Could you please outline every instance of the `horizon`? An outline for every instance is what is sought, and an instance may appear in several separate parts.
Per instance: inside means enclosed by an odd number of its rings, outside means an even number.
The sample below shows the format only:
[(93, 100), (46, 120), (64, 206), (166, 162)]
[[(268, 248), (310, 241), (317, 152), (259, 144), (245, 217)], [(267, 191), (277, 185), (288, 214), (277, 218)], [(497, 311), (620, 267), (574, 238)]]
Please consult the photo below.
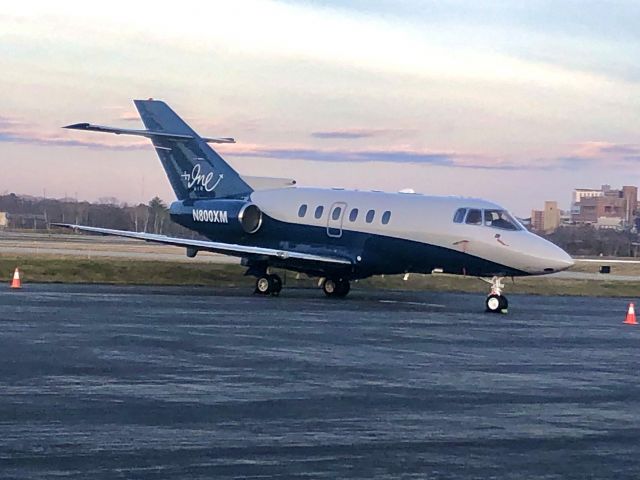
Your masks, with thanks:
[[(173, 201), (177, 201), (176, 199), (170, 200), (154, 195), (145, 201), (135, 201), (131, 202), (114, 197), (102, 197), (91, 199), (85, 199), (68, 195), (60, 197), (47, 196), (45, 191), (43, 195), (4, 191), (0, 192), (0, 196), (5, 196), (14, 195), (21, 198), (37, 201), (43, 201), (50, 200), (65, 203), (87, 203), (97, 205), (109, 205), (121, 208), (125, 208), (143, 206), (149, 206), (150, 202), (158, 198), (169, 208)], [(629, 185), (622, 185), (618, 188), (604, 183), (600, 188), (574, 188), (571, 192), (582, 191), (603, 191), (601, 187), (608, 187), (612, 190), (619, 190)], [(519, 219), (525, 220), (530, 219), (534, 210), (544, 210), (546, 202), (555, 202), (561, 204), (552, 198), (543, 202), (542, 206), (532, 207), (527, 216), (517, 215)], [(566, 214), (571, 213), (571, 204), (568, 208), (560, 207), (559, 209), (562, 214)], [(386, 191), (374, 190), (383, 193), (404, 193), (402, 192)], [(459, 196), (463, 199), (468, 199), (471, 197)], [(296, 188), (296, 185), (285, 188)], [(360, 190), (363, 191), (375, 191), (373, 190)]]
[(132, 105), (133, 98), (162, 98), (201, 135), (236, 137), (238, 143), (214, 148), (243, 175), (295, 178), (299, 185), (393, 191), (409, 187), (423, 194), (473, 196), (495, 201), (522, 218), (551, 199), (567, 210), (573, 189), (640, 184), (636, 168), (640, 155), (637, 124), (640, 107), (640, 65), (633, 61), (640, 52), (640, 35), (633, 21), (640, 13), (640, 6), (631, 1), (591, 4), (569, 1), (558, 4), (538, 1), (516, 6), (496, 2), (482, 8), (470, 1), (368, 2), (242, 0), (227, 6), (185, 0), (186, 15), (160, 5), (150, 15), (143, 6), (116, 1), (108, 6), (71, 1), (58, 5), (29, 0), (7, 7), (0, 16), (0, 58), (5, 66), (0, 83), (0, 163), (3, 167), (0, 189), (38, 196), (46, 186), (47, 198), (73, 195), (89, 201), (112, 196), (130, 204), (146, 203), (156, 195), (169, 204), (175, 198), (150, 142), (116, 136), (61, 130), (62, 125), (81, 122), (137, 128), (142, 125)]

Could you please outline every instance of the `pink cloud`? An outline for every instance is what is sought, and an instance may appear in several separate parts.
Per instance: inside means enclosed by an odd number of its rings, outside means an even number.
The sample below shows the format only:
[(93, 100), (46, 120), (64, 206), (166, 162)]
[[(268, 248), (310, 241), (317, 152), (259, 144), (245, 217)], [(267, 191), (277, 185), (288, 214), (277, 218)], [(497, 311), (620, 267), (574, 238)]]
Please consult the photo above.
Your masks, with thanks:
[(55, 146), (82, 147), (98, 149), (129, 150), (141, 149), (148, 146), (148, 142), (137, 140), (124, 140), (98, 134), (86, 134), (79, 138), (71, 132), (62, 129), (58, 130), (47, 129), (38, 125), (26, 122), (18, 118), (0, 117), (0, 142), (16, 143), (43, 146)]
[[(568, 154), (556, 157), (533, 159), (513, 159), (474, 153), (420, 149), (404, 144), (389, 145), (384, 147), (358, 148), (319, 148), (295, 144), (273, 145), (252, 144), (212, 145), (223, 155), (239, 157), (270, 158), (284, 160), (298, 160), (334, 162), (371, 162), (423, 164), (455, 168), (494, 170), (534, 170), (554, 168), (572, 168), (589, 167), (600, 161), (627, 163), (640, 160), (640, 144), (621, 144), (599, 141), (589, 141), (576, 145)], [(17, 118), (0, 116), (0, 142), (5, 142), (45, 146), (76, 147), (104, 150), (140, 150), (150, 148), (150, 143), (145, 139), (122, 137), (89, 132), (78, 133), (61, 129), (53, 131)], [(326, 132), (328, 138), (361, 138), (369, 135), (386, 134), (388, 130), (373, 130), (347, 129)], [(119, 111), (120, 119), (132, 118), (133, 113), (129, 111)], [(218, 124), (208, 124), (214, 127)]]
[(620, 160), (640, 160), (640, 144), (625, 144), (600, 141), (588, 141), (577, 145), (574, 150), (573, 155), (586, 158)]
[(383, 148), (351, 149), (319, 148), (312, 148), (301, 145), (270, 145), (242, 144), (222, 145), (215, 147), (219, 152), (230, 157), (248, 157), (282, 159), (336, 162), (374, 162), (427, 164), (441, 166), (475, 169), (502, 169), (506, 170), (523, 169), (537, 169), (542, 167), (515, 162), (505, 159), (477, 154), (469, 154), (452, 151), (437, 151), (413, 148), (406, 146), (390, 146)]
[(345, 129), (341, 129), (324, 131), (316, 131), (311, 133), (311, 137), (322, 139), (346, 139), (344, 140), (367, 138), (408, 133), (413, 133), (412, 131), (399, 129), (378, 129), (356, 128), (349, 128)]

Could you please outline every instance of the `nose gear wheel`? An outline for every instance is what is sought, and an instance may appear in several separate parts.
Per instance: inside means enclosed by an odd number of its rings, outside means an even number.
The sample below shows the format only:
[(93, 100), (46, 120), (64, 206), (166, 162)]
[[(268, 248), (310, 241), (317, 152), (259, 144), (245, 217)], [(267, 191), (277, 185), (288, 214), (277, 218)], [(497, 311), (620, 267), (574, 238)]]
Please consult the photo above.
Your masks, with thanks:
[(502, 282), (503, 277), (494, 276), (487, 282), (491, 284), (491, 290), (485, 301), (486, 312), (491, 313), (506, 313), (508, 309), (508, 299), (501, 293), (505, 286)]

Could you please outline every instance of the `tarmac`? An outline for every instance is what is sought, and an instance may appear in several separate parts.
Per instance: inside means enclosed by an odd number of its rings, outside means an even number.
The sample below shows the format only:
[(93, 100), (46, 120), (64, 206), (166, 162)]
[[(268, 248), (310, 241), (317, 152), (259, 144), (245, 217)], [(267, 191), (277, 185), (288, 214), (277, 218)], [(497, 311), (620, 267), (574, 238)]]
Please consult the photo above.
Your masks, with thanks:
[(225, 289), (28, 284), (20, 291), (0, 289), (0, 477), (4, 478), (152, 479), (161, 478), (357, 478), (640, 479), (640, 385), (637, 368), (640, 351), (640, 326), (623, 325), (628, 299), (511, 295), (508, 315), (484, 314), (482, 295), (423, 292), (355, 291), (345, 300), (325, 299), (319, 290), (284, 290), (280, 297), (259, 297), (239, 289)]

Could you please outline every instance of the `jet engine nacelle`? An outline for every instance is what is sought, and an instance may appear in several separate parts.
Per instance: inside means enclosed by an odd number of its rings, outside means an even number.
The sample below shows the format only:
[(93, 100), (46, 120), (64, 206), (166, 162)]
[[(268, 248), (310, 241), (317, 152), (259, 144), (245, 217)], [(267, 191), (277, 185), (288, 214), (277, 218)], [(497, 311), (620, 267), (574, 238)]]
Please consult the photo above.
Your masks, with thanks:
[(255, 204), (242, 200), (219, 199), (221, 200), (205, 200), (189, 202), (175, 202), (171, 205), (170, 212), (172, 220), (188, 228), (193, 228), (203, 232), (210, 232), (222, 235), (226, 233), (237, 235), (242, 233), (251, 234), (257, 233), (262, 224), (262, 212)]

